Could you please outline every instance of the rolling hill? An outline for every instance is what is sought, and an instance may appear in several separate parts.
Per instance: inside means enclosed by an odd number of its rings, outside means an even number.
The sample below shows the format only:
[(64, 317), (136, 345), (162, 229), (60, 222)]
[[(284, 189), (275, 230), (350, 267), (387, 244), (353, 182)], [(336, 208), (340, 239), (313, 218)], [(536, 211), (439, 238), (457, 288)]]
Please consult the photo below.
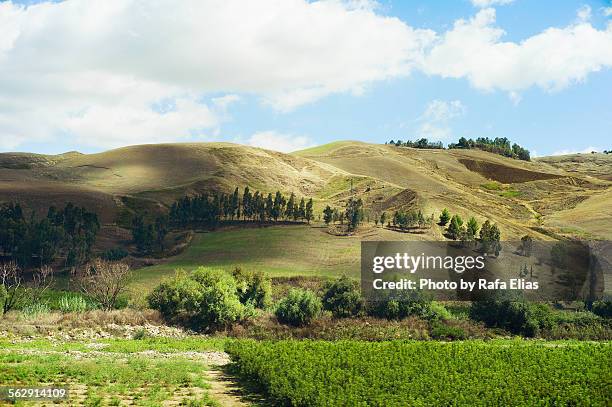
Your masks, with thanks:
[[(481, 222), (488, 219), (499, 224), (505, 238), (517, 238), (528, 233), (543, 238), (564, 234), (603, 238), (612, 238), (612, 217), (607, 209), (612, 201), (611, 158), (602, 154), (541, 158), (528, 163), (477, 150), (431, 150), (407, 148), (350, 141), (341, 141), (288, 154), (228, 143), (155, 144), (125, 147), (96, 154), (67, 153), (55, 156), (21, 153), (0, 153), (0, 201), (20, 201), (28, 208), (41, 212), (51, 205), (62, 205), (70, 200), (100, 213), (109, 245), (120, 236), (116, 224), (124, 214), (136, 210), (161, 211), (179, 196), (211, 190), (232, 191), (237, 185), (241, 190), (245, 186), (267, 192), (280, 191), (314, 198), (317, 213), (327, 204), (341, 207), (351, 194), (360, 195), (370, 216), (399, 209), (419, 208), (426, 214), (438, 214), (444, 207), (465, 217), (474, 216)], [(443, 239), (439, 230), (433, 230), (426, 236), (398, 234), (398, 238)]]

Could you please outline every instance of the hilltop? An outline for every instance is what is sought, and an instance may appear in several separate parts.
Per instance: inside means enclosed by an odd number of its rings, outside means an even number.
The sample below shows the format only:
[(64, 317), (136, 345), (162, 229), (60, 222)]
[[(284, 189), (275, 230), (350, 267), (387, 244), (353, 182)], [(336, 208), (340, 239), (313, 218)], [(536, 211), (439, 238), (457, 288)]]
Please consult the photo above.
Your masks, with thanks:
[[(610, 159), (600, 154), (558, 158), (548, 157), (525, 162), (477, 150), (430, 150), (348, 141), (340, 141), (288, 154), (229, 143), (198, 143), (142, 145), (126, 147), (95, 154), (67, 153), (59, 155), (43, 155), (23, 153), (0, 153), (0, 201), (18, 200), (27, 207), (42, 212), (51, 204), (60, 206), (69, 201), (85, 206), (99, 213), (104, 224), (111, 228), (127, 212), (138, 210), (160, 211), (180, 196), (212, 190), (229, 191), (246, 186), (266, 192), (280, 191), (313, 198), (318, 212), (327, 204), (341, 207), (351, 194), (361, 196), (370, 215), (401, 209), (421, 209), (426, 215), (437, 214), (444, 208), (467, 217), (473, 215), (481, 222), (488, 219), (499, 224), (505, 236), (511, 238), (529, 233), (544, 237), (560, 233), (609, 238), (612, 220), (605, 208), (611, 202)], [(430, 238), (442, 239), (441, 234), (432, 231)]]

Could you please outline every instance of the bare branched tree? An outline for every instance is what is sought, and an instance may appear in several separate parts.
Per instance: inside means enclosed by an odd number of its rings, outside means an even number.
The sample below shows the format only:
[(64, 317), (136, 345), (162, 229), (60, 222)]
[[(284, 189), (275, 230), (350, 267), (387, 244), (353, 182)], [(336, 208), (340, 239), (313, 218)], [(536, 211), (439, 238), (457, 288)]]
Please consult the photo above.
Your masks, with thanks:
[(17, 264), (14, 262), (0, 264), (0, 304), (2, 307), (2, 316), (12, 309), (27, 295), (27, 291), (23, 288), (23, 281), (21, 271)]
[(32, 302), (39, 302), (44, 294), (49, 288), (53, 284), (54, 272), (50, 266), (45, 265), (33, 271), (32, 280), (29, 285), (30, 296)]
[(85, 265), (81, 273), (77, 276), (79, 285), (83, 293), (99, 303), (103, 309), (108, 310), (112, 309), (116, 306), (119, 296), (127, 291), (127, 287), (131, 273), (130, 267), (126, 264), (121, 262), (113, 262), (100, 259), (97, 259)]

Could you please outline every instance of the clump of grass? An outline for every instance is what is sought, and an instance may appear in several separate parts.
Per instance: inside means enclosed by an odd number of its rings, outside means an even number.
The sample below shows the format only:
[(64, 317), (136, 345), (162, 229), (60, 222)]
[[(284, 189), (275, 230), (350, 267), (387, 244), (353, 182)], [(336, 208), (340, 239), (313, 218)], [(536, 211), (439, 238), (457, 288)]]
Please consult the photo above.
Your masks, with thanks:
[(496, 181), (492, 181), (487, 183), (481, 184), (481, 187), (487, 190), (497, 191), (501, 191), (503, 189), (501, 183), (500, 183)]
[(508, 198), (511, 198), (516, 197), (521, 195), (521, 192), (516, 190), (510, 189), (500, 193), (500, 196)]
[(50, 311), (48, 304), (44, 303), (36, 303), (30, 304), (22, 308), (22, 312), (27, 319), (35, 318), (41, 315), (49, 313)]
[(66, 294), (61, 297), (58, 304), (59, 310), (65, 313), (70, 312), (83, 312), (89, 309), (90, 307), (87, 301), (83, 297), (79, 295), (74, 295)]

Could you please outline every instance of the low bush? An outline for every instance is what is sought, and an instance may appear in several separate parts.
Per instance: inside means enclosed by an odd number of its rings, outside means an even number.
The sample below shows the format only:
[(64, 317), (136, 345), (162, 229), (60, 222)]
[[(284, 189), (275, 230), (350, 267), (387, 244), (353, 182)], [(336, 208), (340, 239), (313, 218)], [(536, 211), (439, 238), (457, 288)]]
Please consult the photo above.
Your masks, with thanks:
[(364, 308), (364, 301), (361, 296), (358, 282), (352, 280), (344, 276), (333, 282), (329, 282), (324, 286), (325, 291), (322, 298), (323, 308), (331, 312), (336, 318), (356, 316), (361, 313)]
[(182, 323), (199, 330), (210, 331), (227, 327), (236, 322), (244, 320), (254, 316), (255, 310), (251, 303), (243, 304), (240, 299), (236, 282), (233, 276), (221, 270), (200, 267), (190, 274), (179, 273), (172, 279), (164, 282), (155, 288), (148, 298), (149, 305), (161, 313), (169, 321)]
[(279, 322), (290, 325), (297, 326), (302, 326), (307, 325), (320, 315), (322, 307), (321, 301), (312, 291), (300, 289), (293, 289), (289, 291), (288, 295), (279, 302), (276, 307), (275, 314)]
[(601, 317), (606, 318), (611, 318), (612, 316), (612, 301), (608, 300), (602, 301), (604, 300), (600, 301), (597, 301), (593, 303), (591, 310), (593, 313)]
[(241, 302), (244, 304), (251, 303), (255, 308), (266, 309), (271, 303), (271, 296), (272, 288), (270, 279), (266, 277), (261, 272), (245, 271), (238, 267), (234, 269), (232, 274), (236, 282), (239, 297)]
[(410, 316), (414, 316), (429, 320), (438, 318), (439, 316), (436, 311), (432, 309), (432, 302), (428, 299), (419, 291), (412, 291), (408, 292), (402, 292), (395, 295), (381, 298), (374, 301), (370, 301), (367, 308), (368, 315), (391, 320), (400, 320)]
[(464, 329), (460, 327), (448, 325), (438, 321), (435, 321), (432, 325), (430, 336), (435, 339), (463, 340), (467, 338), (467, 334)]
[(101, 258), (108, 261), (118, 261), (123, 259), (127, 257), (129, 254), (125, 249), (118, 247), (114, 247), (116, 248), (112, 248), (105, 251), (101, 254)]
[(501, 298), (499, 299), (490, 299), (473, 302), (470, 311), (470, 317), (475, 320), (484, 322), (488, 327), (496, 327), (505, 329), (513, 333), (523, 335), (529, 337), (534, 337), (539, 335), (542, 329), (551, 329), (555, 323), (552, 311), (546, 304), (530, 303), (526, 301), (507, 298)]

